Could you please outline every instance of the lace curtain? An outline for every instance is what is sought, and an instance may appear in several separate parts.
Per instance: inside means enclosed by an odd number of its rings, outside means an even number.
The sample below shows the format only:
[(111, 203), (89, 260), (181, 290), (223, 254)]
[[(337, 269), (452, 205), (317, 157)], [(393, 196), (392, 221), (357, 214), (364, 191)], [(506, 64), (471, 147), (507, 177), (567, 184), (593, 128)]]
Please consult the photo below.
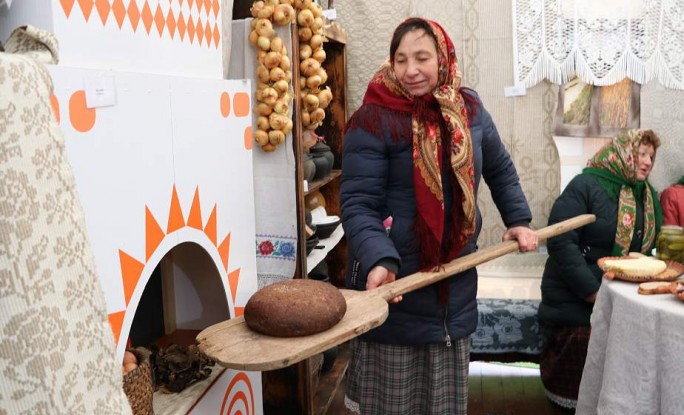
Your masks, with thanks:
[(586, 83), (602, 86), (614, 84), (627, 77), (641, 85), (655, 78), (667, 88), (684, 89), (684, 0), (604, 0), (600, 2), (589, 0), (513, 0), (514, 74), (516, 82), (531, 87), (546, 78), (557, 84), (563, 84), (576, 76)]

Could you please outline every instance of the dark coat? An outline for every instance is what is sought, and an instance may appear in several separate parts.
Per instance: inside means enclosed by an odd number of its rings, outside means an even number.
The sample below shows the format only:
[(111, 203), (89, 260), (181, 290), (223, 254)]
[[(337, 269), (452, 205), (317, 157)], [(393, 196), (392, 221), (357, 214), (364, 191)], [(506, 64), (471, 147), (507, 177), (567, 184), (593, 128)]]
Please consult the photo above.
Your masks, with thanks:
[[(397, 125), (387, 126), (387, 130), (401, 128), (406, 139), (393, 140), (387, 132), (384, 137), (377, 137), (360, 128), (349, 131), (345, 138), (342, 163), (341, 204), (343, 226), (348, 241), (350, 262), (347, 268), (347, 286), (364, 291), (368, 272), (381, 261), (392, 261), (399, 264), (398, 278), (420, 271), (420, 248), (413, 230), (414, 219), (416, 215), (416, 201), (414, 195), (410, 119), (408, 115)], [(436, 286), (429, 286), (404, 295), (400, 303), (390, 305), (389, 317), (385, 323), (364, 336), (366, 340), (392, 344), (415, 344), (438, 343), (447, 340), (447, 334), (453, 339), (461, 338), (475, 331), (477, 320), (476, 298), (477, 286), (477, 274), (475, 268), (449, 278), (449, 298), (447, 307), (438, 303)], [(512, 161), (501, 140), (489, 113), (481, 106), (470, 121), (475, 163), (475, 185), (476, 193), (481, 175), (485, 179), (506, 226), (529, 224), (531, 214)], [(481, 217), (478, 209), (476, 233), (461, 255), (475, 251), (477, 237), (481, 227)], [(446, 219), (450, 218), (453, 195), (450, 186), (444, 185)], [(393, 224), (388, 235), (381, 222), (388, 216), (393, 216)], [(383, 109), (377, 123), (385, 123), (390, 119), (389, 112)], [(444, 171), (443, 178), (452, 173)]]
[[(549, 256), (546, 262), (541, 284), (542, 298), (538, 313), (541, 322), (552, 326), (575, 326), (588, 325), (593, 304), (583, 300), (599, 290), (603, 274), (597, 264), (598, 259), (605, 256), (611, 256), (617, 230), (618, 201), (617, 197), (611, 197), (605, 189), (600, 186), (596, 177), (583, 173), (573, 178), (553, 205), (549, 218), (549, 224), (553, 224), (580, 214), (590, 213), (596, 215), (596, 221), (579, 229), (573, 230), (549, 239), (547, 245)], [(635, 229), (643, 229), (643, 205), (638, 202)], [(629, 251), (641, 251), (641, 237), (634, 237)]]

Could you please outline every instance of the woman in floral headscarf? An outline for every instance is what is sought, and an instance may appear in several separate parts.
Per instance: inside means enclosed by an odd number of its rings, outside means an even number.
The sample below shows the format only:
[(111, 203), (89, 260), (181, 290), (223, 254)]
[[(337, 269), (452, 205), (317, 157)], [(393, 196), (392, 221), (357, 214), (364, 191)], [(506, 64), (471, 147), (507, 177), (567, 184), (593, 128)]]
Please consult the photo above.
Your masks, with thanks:
[[(363, 104), (347, 123), (342, 165), (341, 204), (343, 224), (349, 247), (348, 287), (359, 290), (372, 289), (421, 270), (431, 270), (457, 257), (474, 252), (481, 221), (476, 202), (480, 177), (484, 176), (507, 229), (503, 239), (517, 239), (522, 252), (537, 249), (537, 236), (528, 226), (531, 214), (512, 162), (502, 143), (490, 116), (474, 91), (461, 87), (454, 46), (444, 30), (435, 22), (412, 17), (398, 26), (391, 40), (389, 61), (380, 67), (368, 86)], [(352, 342), (352, 360), (348, 371), (347, 406), (354, 414), (466, 414), (470, 336), (477, 324), (477, 272), (471, 269), (441, 282), (394, 299), (385, 323)]]
[(542, 278), (542, 300), (538, 314), (540, 321), (550, 329), (550, 335), (541, 356), (540, 367), (542, 380), (547, 396), (554, 402), (566, 408), (575, 408), (590, 335), (590, 316), (595, 298), (602, 279), (602, 273), (597, 264), (599, 258), (607, 256), (622, 256), (632, 252), (640, 252), (649, 255), (654, 247), (656, 236), (662, 223), (662, 215), (656, 191), (647, 181), (660, 141), (652, 130), (628, 130), (617, 136), (604, 146), (589, 160), (586, 168), (568, 184), (553, 206), (549, 219), (549, 225), (583, 213), (596, 214), (595, 223), (550, 239), (547, 243), (549, 255)]

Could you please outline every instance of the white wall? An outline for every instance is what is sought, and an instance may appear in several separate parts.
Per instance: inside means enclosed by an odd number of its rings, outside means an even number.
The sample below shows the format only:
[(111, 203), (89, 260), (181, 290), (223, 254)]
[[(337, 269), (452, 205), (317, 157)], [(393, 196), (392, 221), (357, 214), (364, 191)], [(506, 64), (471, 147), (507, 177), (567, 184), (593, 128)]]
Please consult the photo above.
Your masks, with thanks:
[(554, 141), (558, 150), (560, 161), (560, 191), (562, 191), (573, 177), (581, 172), (586, 165), (587, 160), (593, 156), (610, 138), (590, 138), (554, 136)]

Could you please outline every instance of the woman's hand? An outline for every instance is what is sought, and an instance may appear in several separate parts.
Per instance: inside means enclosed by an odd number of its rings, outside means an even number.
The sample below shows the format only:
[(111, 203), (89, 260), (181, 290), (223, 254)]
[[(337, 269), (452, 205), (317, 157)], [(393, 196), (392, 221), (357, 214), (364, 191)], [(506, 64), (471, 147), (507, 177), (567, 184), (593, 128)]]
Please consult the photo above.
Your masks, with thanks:
[(538, 237), (535, 231), (527, 227), (523, 226), (516, 226), (508, 229), (504, 234), (502, 239), (503, 241), (512, 240), (517, 240), (519, 244), (519, 251), (523, 253), (525, 252), (536, 251), (538, 247)]
[(597, 292), (596, 292), (585, 298), (585, 301), (589, 303), (595, 303), (597, 294)]
[[(379, 265), (372, 268), (368, 275), (367, 280), (366, 289), (369, 290), (376, 288), (382, 285), (390, 283), (396, 280), (396, 274), (393, 272), (382, 266)], [(402, 300), (402, 296), (398, 296), (389, 301), (392, 303), (397, 303)]]

